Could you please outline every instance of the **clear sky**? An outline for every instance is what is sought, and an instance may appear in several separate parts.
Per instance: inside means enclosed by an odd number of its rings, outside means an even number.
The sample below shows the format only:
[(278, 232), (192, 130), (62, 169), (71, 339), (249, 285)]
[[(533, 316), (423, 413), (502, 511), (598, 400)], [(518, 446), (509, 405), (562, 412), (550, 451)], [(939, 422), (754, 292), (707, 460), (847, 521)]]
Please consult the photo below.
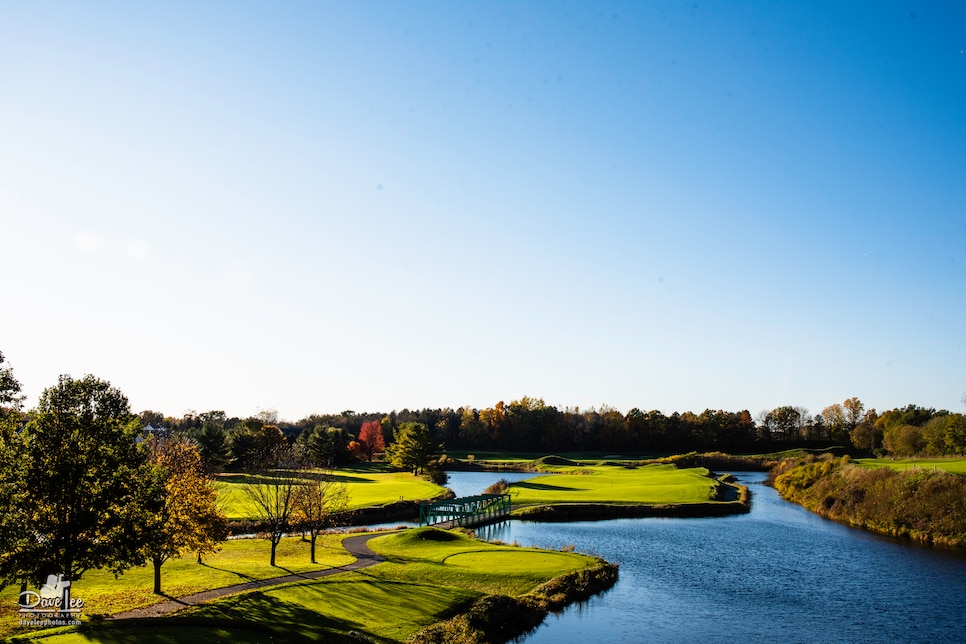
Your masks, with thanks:
[(0, 258), (5, 287), (0, 312), (0, 346), (32, 405), (59, 374), (95, 374), (123, 390), (135, 411), (154, 409), (170, 415), (218, 409), (243, 417), (270, 408), (289, 421), (317, 413), (468, 405), (480, 408), (528, 395), (558, 406), (751, 411), (798, 404), (813, 413), (853, 395), (881, 411), (910, 403), (961, 411), (966, 375), (966, 4), (951, 1), (651, 2), (33, 2), (12, 0), (0, 4)]

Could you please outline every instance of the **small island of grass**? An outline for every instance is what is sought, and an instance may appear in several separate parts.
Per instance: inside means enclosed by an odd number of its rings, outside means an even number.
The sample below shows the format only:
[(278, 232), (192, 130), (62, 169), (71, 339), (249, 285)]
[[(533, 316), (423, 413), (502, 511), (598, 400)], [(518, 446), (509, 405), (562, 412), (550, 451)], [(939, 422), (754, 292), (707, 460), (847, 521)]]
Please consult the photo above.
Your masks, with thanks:
[(548, 474), (511, 484), (507, 489), (515, 506), (514, 517), (527, 520), (548, 521), (654, 516), (716, 516), (747, 512), (749, 508), (746, 488), (722, 479), (714, 479), (708, 469), (701, 467), (680, 468), (668, 464), (630, 465), (615, 464), (584, 466), (566, 465), (543, 465), (540, 469)]

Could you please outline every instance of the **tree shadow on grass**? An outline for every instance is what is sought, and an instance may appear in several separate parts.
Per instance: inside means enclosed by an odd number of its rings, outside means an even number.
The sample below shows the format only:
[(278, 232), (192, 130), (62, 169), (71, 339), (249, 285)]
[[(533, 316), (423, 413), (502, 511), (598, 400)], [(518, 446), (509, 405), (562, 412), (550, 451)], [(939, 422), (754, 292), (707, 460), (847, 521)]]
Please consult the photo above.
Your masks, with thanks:
[[(259, 644), (266, 641), (298, 644), (312, 642), (343, 644), (358, 644), (359, 639), (349, 634), (354, 630), (361, 630), (361, 625), (355, 622), (324, 616), (270, 597), (262, 597), (262, 602), (245, 604), (248, 612), (220, 616), (188, 615), (159, 618), (132, 619), (84, 624), (75, 631), (87, 641), (99, 644), (180, 644), (184, 642), (200, 643), (229, 641), (235, 644)], [(386, 643), (391, 641), (367, 634), (368, 641)], [(35, 641), (26, 637), (6, 640), (12, 642)]]
[(391, 611), (392, 607), (405, 604), (411, 609), (417, 605), (428, 619), (444, 619), (450, 617), (461, 608), (479, 597), (479, 592), (463, 589), (450, 588), (438, 583), (392, 580), (357, 572), (353, 577), (339, 580), (332, 579), (321, 582), (307, 582), (298, 585), (305, 595), (335, 611), (351, 614), (358, 613), (359, 602), (381, 606)]
[[(320, 613), (308, 607), (276, 597), (274, 591), (254, 592), (201, 606), (190, 610), (182, 616), (176, 615), (168, 619), (175, 622), (214, 621), (240, 625), (250, 630), (256, 630), (264, 634), (261, 641), (265, 641), (265, 634), (271, 635), (272, 642), (306, 642), (310, 641), (337, 642), (359, 642), (356, 638), (351, 638), (346, 634), (365, 629), (365, 623)], [(374, 642), (390, 641), (372, 637)]]
[(221, 568), (217, 566), (214, 566), (206, 562), (202, 562), (200, 565), (210, 569), (228, 573), (233, 574), (245, 581), (257, 581), (258, 578), (226, 568)]
[(511, 483), (511, 487), (524, 488), (529, 489), (549, 491), (577, 491), (581, 488), (541, 483), (536, 483), (524, 481)]

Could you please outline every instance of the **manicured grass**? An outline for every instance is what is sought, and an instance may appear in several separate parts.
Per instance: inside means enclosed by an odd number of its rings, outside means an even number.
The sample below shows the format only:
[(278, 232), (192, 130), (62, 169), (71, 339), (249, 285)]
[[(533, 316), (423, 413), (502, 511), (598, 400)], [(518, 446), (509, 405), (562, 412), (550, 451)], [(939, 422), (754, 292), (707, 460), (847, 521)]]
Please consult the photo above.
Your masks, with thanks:
[[(167, 561), (162, 568), (162, 590), (168, 595), (176, 597), (254, 580), (345, 565), (355, 559), (340, 546), (344, 534), (322, 535), (317, 544), (316, 558), (319, 563), (313, 565), (309, 559), (309, 544), (296, 537), (282, 539), (277, 552), (277, 567), (269, 566), (270, 544), (264, 539), (241, 539), (225, 542), (220, 552), (205, 557), (203, 564), (198, 564), (194, 556)], [(116, 579), (110, 572), (96, 570), (85, 573), (81, 579), (72, 583), (72, 596), (85, 600), (84, 617), (108, 615), (157, 603), (165, 598), (153, 594), (153, 567), (145, 566), (128, 570)], [(16, 630), (18, 623), (16, 604), (19, 587), (11, 586), (0, 592), (0, 637), (7, 637)]]
[(594, 560), (583, 555), (503, 545), (496, 545), (474, 540), (453, 532), (429, 529), (407, 531), (370, 541), (370, 548), (388, 558), (387, 562), (376, 569), (383, 578), (416, 583), (430, 581), (435, 584), (443, 584), (468, 588), (482, 594), (501, 594), (519, 595), (555, 576), (594, 565)]
[(966, 474), (966, 458), (934, 459), (898, 459), (900, 460), (868, 458), (869, 459), (856, 459), (854, 462), (863, 467), (888, 467), (899, 471), (913, 468), (938, 469), (958, 474)]
[(713, 483), (707, 476), (708, 470), (704, 468), (679, 469), (672, 465), (648, 465), (634, 468), (618, 466), (570, 467), (544, 467), (545, 470), (557, 472), (551, 476), (541, 476), (511, 484), (508, 490), (514, 504), (577, 503), (581, 502), (659, 504), (708, 502)]
[[(225, 636), (232, 642), (297, 641), (350, 642), (350, 631), (362, 632), (375, 642), (401, 642), (421, 628), (450, 616), (485, 594), (523, 594), (556, 576), (596, 565), (596, 560), (582, 555), (490, 544), (454, 533), (424, 527), (370, 540), (370, 547), (389, 559), (384, 563), (358, 572), (284, 585), (223, 599), (162, 620), (151, 620), (149, 629), (132, 624), (115, 623), (105, 630), (60, 634), (41, 640), (50, 644), (89, 642), (124, 644), (131, 642), (193, 642), (216, 641)], [(233, 624), (226, 634), (227, 623)]]
[[(349, 498), (348, 509), (385, 505), (402, 500), (420, 500), (433, 498), (443, 493), (444, 488), (406, 472), (393, 472), (381, 471), (374, 467), (360, 467), (349, 469), (341, 469), (334, 472), (330, 478), (346, 484)], [(257, 483), (259, 479), (255, 476), (244, 474), (224, 474), (217, 477), (216, 486), (219, 496), (219, 504), (229, 519), (258, 518), (258, 513), (250, 498), (246, 495), (244, 485), (251, 483)]]

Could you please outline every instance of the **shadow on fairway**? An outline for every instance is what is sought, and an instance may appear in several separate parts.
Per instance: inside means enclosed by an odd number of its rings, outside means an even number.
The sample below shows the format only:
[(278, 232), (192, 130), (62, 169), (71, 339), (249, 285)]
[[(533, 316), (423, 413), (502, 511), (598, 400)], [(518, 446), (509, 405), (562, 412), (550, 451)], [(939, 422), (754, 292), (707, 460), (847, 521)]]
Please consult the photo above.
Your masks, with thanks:
[(538, 490), (553, 491), (576, 491), (581, 488), (541, 483), (536, 483), (524, 481), (511, 483), (511, 488), (515, 487)]

